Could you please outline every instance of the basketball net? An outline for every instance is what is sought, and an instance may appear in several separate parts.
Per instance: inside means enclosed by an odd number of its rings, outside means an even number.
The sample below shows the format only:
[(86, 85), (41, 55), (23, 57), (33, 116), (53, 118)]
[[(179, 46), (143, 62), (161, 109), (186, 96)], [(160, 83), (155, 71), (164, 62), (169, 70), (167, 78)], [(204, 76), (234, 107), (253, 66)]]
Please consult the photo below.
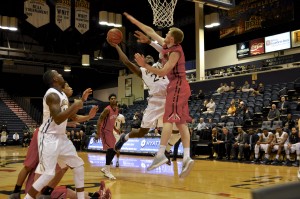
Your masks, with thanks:
[(177, 0), (148, 0), (149, 4), (150, 4), (153, 11), (153, 24), (156, 26), (164, 28), (165, 27), (169, 27), (173, 25), (173, 15)]

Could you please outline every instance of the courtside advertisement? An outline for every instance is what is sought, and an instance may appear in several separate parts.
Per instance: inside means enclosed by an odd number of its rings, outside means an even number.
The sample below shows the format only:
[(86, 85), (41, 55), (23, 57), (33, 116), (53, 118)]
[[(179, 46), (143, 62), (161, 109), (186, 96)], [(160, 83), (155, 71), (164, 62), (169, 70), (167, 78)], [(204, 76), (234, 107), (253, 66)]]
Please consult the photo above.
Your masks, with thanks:
[[(150, 137), (148, 138), (144, 137), (142, 138), (132, 138), (127, 141), (121, 148), (121, 152), (129, 153), (144, 154), (154, 154), (158, 151), (160, 144), (160, 137)], [(89, 142), (88, 149), (88, 150), (92, 150), (103, 151), (103, 146), (101, 140), (94, 140), (94, 137), (91, 137)], [(183, 153), (183, 147), (181, 142), (178, 149), (178, 155), (182, 155)], [(171, 150), (173, 151), (173, 146)]]

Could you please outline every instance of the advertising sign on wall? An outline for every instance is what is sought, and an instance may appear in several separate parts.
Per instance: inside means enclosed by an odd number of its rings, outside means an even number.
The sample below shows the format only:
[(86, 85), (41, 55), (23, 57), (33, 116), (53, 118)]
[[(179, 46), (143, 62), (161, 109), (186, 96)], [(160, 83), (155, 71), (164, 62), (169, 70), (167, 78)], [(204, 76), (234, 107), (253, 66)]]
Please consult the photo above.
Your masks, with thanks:
[(236, 50), (237, 56), (237, 58), (249, 57), (250, 56), (250, 52), (249, 43), (248, 41), (244, 42), (243, 42), (236, 44), (237, 52)]
[(270, 36), (265, 37), (265, 51), (266, 53), (271, 52), (278, 51), (291, 48), (291, 45), (290, 32), (286, 32), (284, 33), (278, 34)]
[(264, 42), (264, 38), (260, 38), (252, 40), (250, 42), (250, 55), (253, 56), (261, 54), (264, 54), (265, 52)]

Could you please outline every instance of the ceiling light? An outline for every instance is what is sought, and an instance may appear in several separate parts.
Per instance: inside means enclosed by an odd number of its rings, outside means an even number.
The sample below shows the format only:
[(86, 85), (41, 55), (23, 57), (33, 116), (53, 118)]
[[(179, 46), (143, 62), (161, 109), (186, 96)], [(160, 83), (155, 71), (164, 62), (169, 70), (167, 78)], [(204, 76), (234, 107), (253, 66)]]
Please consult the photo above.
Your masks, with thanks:
[(108, 12), (106, 11), (100, 11), (99, 14), (99, 24), (102, 25), (107, 25), (108, 21)]
[(115, 13), (109, 12), (108, 15), (108, 24), (106, 25), (111, 26), (115, 26)]
[(210, 15), (211, 25), (214, 26), (219, 26), (220, 25), (219, 14), (220, 13), (214, 12), (216, 13), (211, 13)]
[(205, 28), (212, 28), (213, 26), (211, 24), (211, 16), (209, 15), (205, 15)]
[(115, 27), (122, 27), (122, 15), (120, 14), (116, 14), (115, 17)]
[(83, 54), (82, 57), (82, 66), (90, 66), (90, 58), (88, 54)]
[(69, 66), (64, 66), (64, 71), (67, 72), (71, 72), (71, 67)]
[(18, 21), (16, 17), (10, 17), (9, 22), (9, 30), (13, 31), (17, 31), (18, 29)]
[(6, 16), (2, 16), (1, 21), (1, 28), (4, 29), (9, 29), (9, 18)]

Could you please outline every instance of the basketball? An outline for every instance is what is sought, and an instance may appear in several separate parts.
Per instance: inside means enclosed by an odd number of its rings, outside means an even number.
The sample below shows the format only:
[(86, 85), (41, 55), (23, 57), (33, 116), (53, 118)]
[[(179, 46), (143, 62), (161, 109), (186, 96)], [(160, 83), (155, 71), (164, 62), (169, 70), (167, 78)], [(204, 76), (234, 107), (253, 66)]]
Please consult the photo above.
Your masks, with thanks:
[(121, 31), (120, 30), (116, 28), (113, 28), (109, 30), (107, 34), (107, 37), (109, 41), (115, 44), (117, 44), (121, 43), (123, 39), (123, 35)]

